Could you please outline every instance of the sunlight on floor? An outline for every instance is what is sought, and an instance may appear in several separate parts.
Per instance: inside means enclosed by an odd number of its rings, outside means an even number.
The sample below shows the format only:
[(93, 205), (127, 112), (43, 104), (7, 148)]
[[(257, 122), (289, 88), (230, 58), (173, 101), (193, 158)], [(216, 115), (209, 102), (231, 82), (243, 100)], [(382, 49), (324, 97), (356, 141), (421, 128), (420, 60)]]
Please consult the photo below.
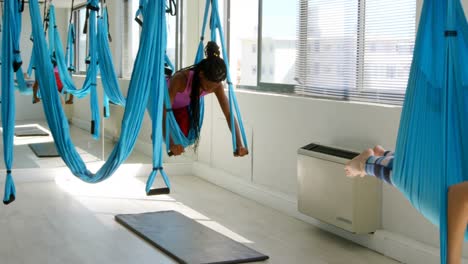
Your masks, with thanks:
[(14, 127), (17, 128), (36, 128), (43, 131), (44, 132), (50, 134), (47, 136), (35, 136), (19, 137), (15, 136), (14, 139), (14, 145), (16, 146), (21, 145), (25, 145), (39, 143), (53, 142), (53, 138), (51, 132), (49, 131), (45, 128), (38, 124), (28, 124), (24, 125), (18, 125)]
[[(58, 187), (71, 195), (84, 206), (89, 210), (97, 214), (101, 213), (110, 214), (118, 214), (117, 210), (112, 211), (111, 209), (129, 201), (138, 201), (140, 206), (135, 206), (131, 212), (124, 213), (141, 213), (151, 211), (163, 211), (172, 210), (177, 211), (215, 231), (238, 242), (252, 244), (253, 242), (236, 233), (217, 222), (176, 200), (169, 195), (146, 196), (145, 189), (145, 184), (140, 180), (135, 177), (142, 173), (142, 170), (146, 167), (142, 164), (123, 164), (113, 176), (104, 182), (93, 184), (86, 183), (75, 177), (70, 176), (62, 177), (56, 177), (55, 181)], [(102, 163), (95, 165), (96, 170)], [(150, 169), (146, 168), (149, 175)]]

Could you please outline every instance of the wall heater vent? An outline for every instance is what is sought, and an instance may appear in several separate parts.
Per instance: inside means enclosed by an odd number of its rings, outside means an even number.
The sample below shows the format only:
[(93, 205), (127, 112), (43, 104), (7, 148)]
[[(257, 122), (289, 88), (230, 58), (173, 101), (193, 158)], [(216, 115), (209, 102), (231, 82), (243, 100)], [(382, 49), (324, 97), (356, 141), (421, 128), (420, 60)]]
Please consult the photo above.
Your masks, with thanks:
[(299, 188), (298, 203), (298, 207), (299, 211), (316, 219), (343, 229), (356, 234), (362, 234), (375, 232), (380, 226), (381, 220), (381, 184), (379, 180), (373, 177), (357, 178), (349, 178), (344, 175), (344, 164), (358, 154), (354, 152), (317, 144), (313, 143), (303, 147), (298, 150), (298, 184)]

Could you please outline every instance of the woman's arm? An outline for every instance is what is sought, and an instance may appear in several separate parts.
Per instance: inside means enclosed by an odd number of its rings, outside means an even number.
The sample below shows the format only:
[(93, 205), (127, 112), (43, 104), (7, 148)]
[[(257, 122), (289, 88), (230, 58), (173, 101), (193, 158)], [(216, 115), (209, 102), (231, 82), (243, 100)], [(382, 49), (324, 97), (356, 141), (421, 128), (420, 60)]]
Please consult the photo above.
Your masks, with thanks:
[[(228, 126), (232, 133), (230, 114), (229, 103), (229, 102), (227, 97), (225, 93), (223, 85), (220, 83), (218, 87), (215, 90), (215, 94), (218, 100), (220, 106), (226, 119)], [(242, 141), (242, 140), (239, 128), (236, 118), (234, 118), (235, 127), (235, 131), (237, 146), (237, 152), (233, 155), (242, 157), (248, 154), (248, 150), (243, 146)]]

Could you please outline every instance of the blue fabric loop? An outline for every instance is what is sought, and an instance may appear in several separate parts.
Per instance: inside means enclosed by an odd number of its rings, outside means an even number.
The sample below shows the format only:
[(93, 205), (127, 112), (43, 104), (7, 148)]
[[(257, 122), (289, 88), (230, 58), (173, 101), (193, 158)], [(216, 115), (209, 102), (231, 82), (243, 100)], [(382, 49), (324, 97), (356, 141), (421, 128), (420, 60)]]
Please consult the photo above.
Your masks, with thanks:
[[(47, 45), (43, 33), (43, 28), (41, 23), (40, 12), (37, 0), (31, 0), (29, 5), (35, 43), (33, 50), (36, 61), (39, 85), (42, 87), (44, 112), (58, 151), (61, 156), (74, 175), (87, 182), (92, 183), (100, 182), (110, 177), (120, 165), (127, 159), (134, 147), (142, 124), (146, 105), (151, 90), (155, 89), (164, 92), (160, 87), (165, 81), (163, 73), (165, 42), (165, 21), (164, 17), (165, 7), (165, 1), (161, 0), (149, 1), (143, 11), (146, 20), (142, 30), (140, 45), (128, 91), (128, 104), (124, 111), (124, 115), (122, 123), (121, 136), (106, 162), (94, 175), (89, 171), (74, 147), (69, 134), (69, 129), (59, 98), (58, 94), (54, 88), (55, 79), (53, 75), (53, 69), (48, 54)], [(90, 26), (94, 24), (90, 20)]]
[[(63, 88), (66, 92), (74, 95), (79, 98), (82, 98), (90, 94), (91, 119), (96, 121), (96, 125), (93, 137), (97, 140), (100, 136), (100, 111), (96, 87), (97, 79), (97, 74), (98, 68), (97, 63), (98, 59), (97, 46), (97, 25), (96, 10), (90, 10), (89, 21), (90, 19), (88, 36), (89, 42), (89, 51), (90, 63), (88, 67), (86, 78), (82, 88), (78, 89), (74, 84), (67, 66), (65, 55), (59, 33), (56, 27), (55, 9), (54, 5), (50, 5), (49, 10), (49, 20), (51, 25), (48, 30), (49, 44), (49, 54), (55, 54), (59, 75), (63, 84)], [(96, 0), (88, 0), (88, 4), (98, 6), (98, 1)], [(36, 35), (33, 39), (37, 39)], [(56, 83), (52, 86), (56, 87)]]
[[(193, 144), (196, 138), (196, 131), (190, 130), (187, 136), (181, 131), (173, 113), (167, 86), (167, 82), (163, 82), (164, 90), (163, 101), (161, 101), (160, 95), (151, 94), (148, 106), (148, 111), (152, 119), (153, 131), (152, 137), (153, 145), (153, 166), (156, 167), (162, 163), (159, 148), (161, 148), (159, 139), (161, 135), (159, 129), (162, 122), (156, 109), (162, 109), (162, 104), (166, 109), (166, 118), (165, 122), (166, 132), (165, 136), (166, 150), (170, 154), (170, 139), (172, 138), (175, 144), (179, 144), (185, 147)], [(216, 29), (220, 36), (223, 52), (223, 56), (226, 63), (227, 70), (227, 80), (229, 91), (230, 120), (232, 133), (232, 138), (234, 153), (237, 153), (237, 148), (235, 122), (235, 115), (238, 120), (243, 142), (246, 147), (248, 145), (243, 124), (233, 86), (229, 72), (229, 66), (224, 37), (220, 21), (218, 9), (218, 4), (217, 0), (207, 0), (206, 3), (201, 35), (195, 60), (195, 64), (204, 59), (204, 37), (211, 5), (211, 17), (210, 24), (212, 40), (216, 41)], [(149, 192), (156, 176), (156, 171), (153, 171), (150, 175), (147, 182), (147, 193)], [(200, 123), (199, 127), (202, 127), (204, 114), (204, 99), (200, 98)], [(161, 173), (165, 183), (169, 188), (169, 180), (165, 172), (162, 169)], [(166, 55), (166, 62), (173, 70), (174, 66)]]
[(21, 18), (18, 6), (18, 1), (4, 1), (3, 6), (4, 13), (3, 16), (3, 21), (4, 29), (2, 39), (2, 56), (3, 64), (1, 68), (2, 89), (1, 90), (1, 105), (2, 125), (4, 160), (7, 173), (5, 184), (4, 198), (3, 200), (5, 204), (7, 204), (13, 201), (16, 194), (16, 191), (11, 173), (13, 164), (13, 145), (15, 121), (15, 104), (13, 72), (13, 62), (19, 58), (19, 54), (14, 54), (13, 50), (19, 50), (19, 38), (21, 30)]
[(98, 52), (101, 63), (99, 63), (99, 67), (101, 74), (101, 79), (104, 89), (106, 95), (113, 103), (118, 105), (125, 106), (126, 100), (121, 91), (116, 72), (113, 65), (112, 55), (110, 51), (109, 41), (108, 36), (108, 15), (107, 8), (103, 8), (103, 13), (101, 17), (98, 21)]
[(4, 194), (3, 202), (5, 205), (9, 204), (15, 200), (16, 196), (16, 189), (13, 180), (12, 175), (9, 173), (8, 173), (6, 178)]
[[(468, 125), (466, 121), (468, 113), (468, 92), (466, 84), (468, 83), (468, 26), (462, 6), (459, 0), (448, 0), (444, 1), (426, 0), (423, 6), (415, 44), (414, 54), (401, 116), (395, 155), (392, 182), (407, 198), (417, 210), (435, 225), (440, 226), (440, 255), (442, 264), (447, 263), (447, 195), (449, 187), (468, 180)], [(468, 237), (468, 232), (465, 232), (465, 241)]]
[[(246, 148), (248, 147), (247, 139), (242, 119), (230, 74), (228, 57), (224, 35), (219, 14), (218, 0), (207, 0), (205, 6), (205, 12), (203, 20), (201, 35), (195, 60), (195, 64), (204, 59), (204, 37), (208, 21), (208, 17), (211, 16), (210, 24), (212, 41), (216, 41), (216, 31), (220, 37), (223, 58), (228, 69), (227, 74), (228, 93), (230, 113), (230, 118), (232, 141), (234, 152), (236, 154), (238, 144), (236, 136), (235, 123), (236, 119), (237, 119), (243, 143)], [(166, 134), (165, 140), (166, 142), (166, 149), (169, 153), (170, 139), (171, 137), (175, 143), (186, 147), (193, 144), (195, 140), (195, 131), (189, 131), (189, 135), (186, 137), (180, 129), (173, 113), (168, 110), (166, 121)], [(204, 99), (201, 97), (200, 107), (201, 111), (200, 116), (200, 128), (202, 125), (204, 114)], [(168, 93), (166, 93), (165, 100), (165, 106), (167, 110), (171, 109), (170, 99)]]
[(68, 66), (68, 71), (71, 73), (75, 71), (74, 63), (75, 65), (74, 57), (75, 33), (75, 28), (73, 23), (70, 23), (69, 25), (67, 37), (67, 45), (65, 57), (66, 57), (66, 63)]

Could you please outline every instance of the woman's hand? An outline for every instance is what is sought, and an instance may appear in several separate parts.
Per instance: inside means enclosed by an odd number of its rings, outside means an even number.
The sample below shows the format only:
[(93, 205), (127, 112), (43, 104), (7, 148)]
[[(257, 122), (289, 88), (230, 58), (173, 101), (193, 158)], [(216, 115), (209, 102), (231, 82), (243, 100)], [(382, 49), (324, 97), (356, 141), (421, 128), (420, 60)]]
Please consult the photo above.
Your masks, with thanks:
[(246, 155), (248, 155), (248, 151), (245, 147), (241, 146), (239, 146), (234, 154), (235, 157), (242, 157)]
[(170, 154), (175, 155), (173, 156), (178, 156), (182, 154), (185, 151), (183, 146), (182, 145), (172, 144), (170, 146)]

